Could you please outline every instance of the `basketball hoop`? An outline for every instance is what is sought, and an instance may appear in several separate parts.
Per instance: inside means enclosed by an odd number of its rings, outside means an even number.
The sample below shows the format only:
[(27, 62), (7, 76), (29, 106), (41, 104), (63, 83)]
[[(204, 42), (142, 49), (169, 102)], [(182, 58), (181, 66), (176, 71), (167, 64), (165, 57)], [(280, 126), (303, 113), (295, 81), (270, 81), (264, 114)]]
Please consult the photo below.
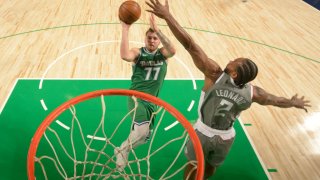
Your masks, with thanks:
[[(28, 174), (28, 178), (31, 180), (35, 180), (35, 163), (37, 162), (42, 163), (36, 155), (39, 144), (43, 136), (47, 138), (45, 134), (46, 130), (51, 128), (48, 126), (59, 116), (67, 109), (72, 109), (75, 105), (87, 100), (99, 97), (103, 100), (105, 96), (125, 96), (138, 98), (146, 101), (151, 102), (164, 109), (168, 112), (175, 118), (176, 118), (185, 129), (189, 136), (193, 144), (196, 153), (197, 163), (197, 170), (196, 179), (201, 180), (204, 174), (204, 162), (202, 148), (199, 140), (192, 126), (182, 114), (171, 105), (160, 99), (151, 95), (144, 93), (132, 90), (116, 89), (111, 89), (107, 90), (100, 90), (87, 93), (74, 98), (66, 102), (61, 105), (48, 115), (38, 128), (35, 133), (31, 141), (28, 154), (27, 162)], [(60, 174), (66, 174), (63, 170)], [(146, 175), (147, 179), (148, 179), (149, 175)], [(100, 166), (105, 166), (104, 164)], [(60, 164), (58, 159), (58, 163)]]

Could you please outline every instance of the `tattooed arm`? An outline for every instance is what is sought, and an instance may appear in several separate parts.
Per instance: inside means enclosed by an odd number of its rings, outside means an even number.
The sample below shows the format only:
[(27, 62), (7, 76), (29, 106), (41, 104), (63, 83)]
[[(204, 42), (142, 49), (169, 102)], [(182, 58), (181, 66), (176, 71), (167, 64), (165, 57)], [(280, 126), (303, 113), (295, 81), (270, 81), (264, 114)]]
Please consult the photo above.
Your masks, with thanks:
[(297, 94), (291, 97), (293, 98), (289, 99), (288, 99), (284, 97), (279, 97), (274, 95), (267, 92), (261, 88), (257, 86), (253, 86), (253, 102), (255, 102), (261, 105), (271, 105), (276, 106), (282, 108), (289, 108), (293, 107), (301, 109), (304, 109), (307, 113), (307, 108), (305, 107), (310, 107), (310, 101), (306, 100), (304, 100), (304, 96), (303, 96), (300, 98), (299, 99)]
[(162, 54), (166, 57), (169, 58), (173, 56), (176, 52), (176, 50), (172, 43), (171, 42), (158, 28), (155, 22), (155, 19), (153, 14), (151, 14), (150, 18), (150, 22), (151, 28), (155, 31), (161, 42), (163, 46), (164, 47), (160, 49)]
[(196, 66), (205, 76), (205, 82), (203, 90), (207, 89), (215, 83), (215, 82), (220, 76), (223, 72), (219, 64), (215, 61), (209, 58), (205, 52), (182, 27), (176, 20), (173, 16), (169, 11), (169, 7), (168, 0), (165, 0), (165, 4), (163, 5), (157, 0), (150, 0), (145, 2), (152, 10), (146, 10), (165, 20), (173, 34), (176, 38), (185, 48), (191, 56), (193, 61)]
[(157, 31), (156, 33), (158, 36), (163, 46), (163, 48), (161, 48), (161, 51), (164, 56), (168, 58), (172, 57), (176, 53), (176, 49), (175, 48), (170, 41), (161, 31)]

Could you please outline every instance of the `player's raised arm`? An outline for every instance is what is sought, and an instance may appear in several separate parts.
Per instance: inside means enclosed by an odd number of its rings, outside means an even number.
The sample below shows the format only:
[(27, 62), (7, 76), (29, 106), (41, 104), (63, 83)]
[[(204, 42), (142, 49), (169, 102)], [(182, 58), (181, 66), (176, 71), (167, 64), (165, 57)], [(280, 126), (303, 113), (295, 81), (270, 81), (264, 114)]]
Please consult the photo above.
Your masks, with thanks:
[(176, 52), (176, 50), (174, 46), (168, 38), (161, 32), (156, 23), (154, 15), (155, 14), (151, 14), (150, 19), (150, 24), (151, 28), (155, 31), (161, 42), (163, 46), (160, 50), (161, 50), (161, 53), (167, 58), (173, 57)]
[(301, 109), (304, 109), (307, 113), (307, 108), (305, 107), (311, 107), (310, 102), (309, 100), (305, 100), (303, 95), (301, 98), (298, 98), (297, 94), (291, 97), (291, 99), (288, 99), (284, 97), (279, 97), (274, 95), (267, 92), (261, 88), (257, 86), (253, 86), (253, 102), (255, 102), (261, 105), (271, 105), (283, 108), (289, 108), (293, 107)]
[(152, 10), (146, 10), (149, 12), (153, 13), (160, 18), (164, 19), (167, 23), (170, 29), (178, 40), (186, 49), (190, 54), (191, 55), (194, 62), (198, 69), (203, 72), (205, 76), (213, 80), (217, 79), (219, 75), (223, 72), (222, 71), (219, 65), (214, 61), (208, 58), (206, 54), (199, 45), (195, 43), (195, 42), (189, 34), (182, 28), (169, 11), (169, 8), (168, 1), (166, 0), (165, 5), (163, 5), (157, 0), (150, 0), (150, 2), (146, 2), (147, 4)]
[(129, 49), (129, 29), (131, 25), (126, 24), (123, 22), (121, 22), (122, 30), (122, 36), (120, 48), (120, 55), (123, 60), (130, 62), (134, 62), (134, 61), (139, 54), (139, 50), (140, 49), (136, 48)]

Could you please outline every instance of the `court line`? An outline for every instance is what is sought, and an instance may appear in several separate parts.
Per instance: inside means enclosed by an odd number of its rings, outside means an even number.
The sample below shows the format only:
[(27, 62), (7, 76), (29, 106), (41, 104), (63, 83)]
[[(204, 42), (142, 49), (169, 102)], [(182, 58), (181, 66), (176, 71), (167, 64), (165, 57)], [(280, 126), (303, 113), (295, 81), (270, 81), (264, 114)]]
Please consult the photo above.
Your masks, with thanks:
[(60, 121), (58, 120), (55, 121), (55, 122), (65, 129), (68, 130), (70, 130), (70, 127), (69, 127)]
[(292, 52), (288, 50), (283, 49), (275, 46), (270, 45), (260, 42), (253, 40), (247, 39), (245, 38), (232, 35), (224, 34), (225, 33), (210, 31), (201, 29), (186, 27), (182, 27), (185, 29), (193, 30), (203, 32), (210, 33), (214, 34), (228, 37), (233, 38), (240, 40), (249, 42), (260, 45), (273, 49), (275, 49), (289, 54), (300, 57), (304, 59), (312, 61), (318, 63), (320, 63), (320, 60), (313, 59), (297, 53)]
[[(232, 38), (237, 39), (242, 41), (246, 41), (252, 43), (260, 45), (273, 49), (281, 51), (292, 55), (297, 56), (306, 60), (312, 61), (318, 63), (320, 63), (320, 60), (313, 59), (303, 55), (296, 53), (274, 46), (259, 42), (255, 40), (251, 40), (246, 38), (232, 35), (226, 34), (219, 32), (212, 31), (201, 29), (189, 27), (182, 26), (182, 28), (190, 30), (198, 31), (208, 33), (210, 33), (218, 35)], [(30, 34), (36, 32), (52, 30), (57, 29), (75, 27), (87, 26), (102, 25), (107, 25), (105, 24), (112, 25), (117, 25), (121, 23), (117, 22), (109, 22), (101, 23), (97, 22), (99, 23), (82, 24), (78, 24), (68, 25), (58, 26), (40, 29), (37, 29), (19, 33), (0, 37), (0, 40), (17, 36), (21, 35)], [(149, 26), (149, 24), (145, 23), (138, 23), (138, 22), (134, 24), (147, 25)], [(168, 26), (168, 25), (159, 24), (159, 26), (169, 27)]]
[(80, 46), (70, 50), (65, 53), (64, 53), (57, 58), (51, 63), (49, 65), (43, 74), (39, 84), (39, 89), (42, 89), (43, 80), (46, 75), (51, 68), (61, 59), (65, 56), (79, 49), (87, 47), (94, 45), (106, 43), (121, 42), (118, 40), (111, 40), (109, 41), (102, 41), (98, 42), (90, 43), (83, 45)]
[[(166, 131), (172, 128), (178, 124), (180, 122), (176, 121), (175, 122), (163, 129)], [(194, 105), (195, 101), (193, 100), (192, 100), (187, 110), (189, 113), (191, 111)]]
[(8, 94), (4, 102), (2, 103), (0, 111), (0, 115), (1, 115), (3, 110), (9, 99), (17, 83), (19, 79), (20, 78), (17, 78), (14, 83), (12, 87), (11, 88), (11, 89)]
[(195, 101), (193, 100), (192, 100), (187, 110), (190, 112), (192, 109), (194, 105)]
[(47, 111), (48, 109), (43, 99), (41, 99), (40, 102), (44, 110)]
[(272, 179), (269, 172), (264, 163), (262, 160), (262, 159), (255, 146), (244, 125), (243, 124), (243, 123), (240, 117), (237, 118), (242, 128), (245, 133), (245, 134), (248, 139), (248, 140), (254, 151), (257, 156), (258, 159), (261, 165), (269, 180), (273, 180)]
[(87, 135), (87, 138), (92, 139), (103, 141), (106, 141), (106, 138), (99, 137), (90, 135)]
[[(49, 65), (43, 74), (40, 81), (39, 85), (39, 89), (41, 90), (43, 85), (43, 80), (51, 68), (59, 61), (65, 56), (69, 54), (82, 48), (88, 47), (94, 45), (108, 43), (113, 43), (117, 42), (118, 43), (122, 41), (118, 40), (109, 40), (107, 41), (101, 41), (90, 43), (83, 45), (80, 46), (70, 50), (65, 53), (61, 55), (57, 58), (51, 63)], [(175, 56), (172, 57), (177, 60), (186, 70), (191, 78), (191, 79), (193, 83), (193, 87), (195, 91), (197, 88), (194, 76), (193, 75), (189, 68), (181, 60)], [(129, 43), (137, 44), (141, 45), (145, 45), (145, 43), (134, 41), (129, 41)]]
[(187, 65), (182, 62), (184, 61), (182, 61), (178, 58), (175, 56), (172, 57), (174, 58), (181, 64), (183, 64), (182, 65), (187, 71), (189, 75), (190, 76), (193, 83), (193, 86), (194, 90), (197, 90), (197, 88), (195, 80), (193, 75), (189, 68), (186, 66)]
[(175, 122), (163, 129), (166, 131), (167, 131), (172, 128), (178, 124), (179, 124), (179, 121), (175, 121)]

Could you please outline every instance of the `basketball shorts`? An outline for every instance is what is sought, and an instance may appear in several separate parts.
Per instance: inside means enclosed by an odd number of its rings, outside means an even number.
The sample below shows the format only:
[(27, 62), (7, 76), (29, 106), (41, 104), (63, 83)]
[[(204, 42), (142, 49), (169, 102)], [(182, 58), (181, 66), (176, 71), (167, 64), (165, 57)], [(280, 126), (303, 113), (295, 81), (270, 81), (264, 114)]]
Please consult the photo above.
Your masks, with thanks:
[[(208, 163), (213, 166), (216, 167), (222, 164), (230, 150), (231, 147), (234, 141), (234, 137), (230, 139), (226, 140), (223, 140), (219, 135), (215, 135), (212, 137), (208, 137), (203, 134), (196, 129), (197, 130), (195, 130), (201, 143), (204, 155), (204, 159), (206, 163)], [(185, 150), (185, 154), (189, 161), (196, 160), (196, 157), (192, 142), (189, 140), (186, 145)]]
[[(154, 119), (155, 119), (155, 115), (151, 116), (153, 115), (151, 114), (157, 110), (157, 105), (154, 104), (140, 99), (137, 99), (138, 106), (136, 111), (135, 113), (131, 113), (132, 118), (134, 118), (134, 123), (140, 125), (146, 123), (151, 123), (150, 126), (151, 127), (152, 127)], [(130, 111), (135, 108), (135, 103), (133, 99), (132, 98), (128, 98), (128, 110)]]

